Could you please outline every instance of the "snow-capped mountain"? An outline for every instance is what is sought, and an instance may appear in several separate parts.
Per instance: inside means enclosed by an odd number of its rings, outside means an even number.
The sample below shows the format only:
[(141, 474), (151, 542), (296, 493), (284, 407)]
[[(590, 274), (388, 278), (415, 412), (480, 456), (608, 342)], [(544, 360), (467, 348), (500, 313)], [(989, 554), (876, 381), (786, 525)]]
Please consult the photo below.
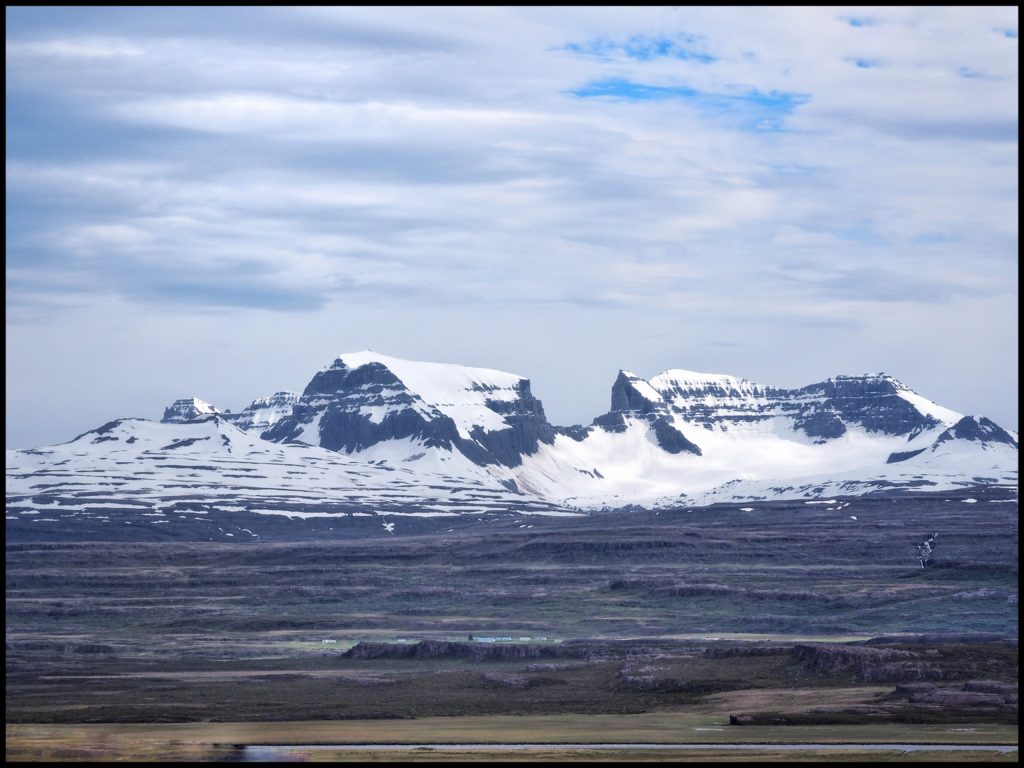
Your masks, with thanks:
[[(346, 453), (370, 454), (404, 452), (404, 459), (432, 448), (461, 455), (480, 466), (492, 465), (515, 466), (521, 463), (522, 456), (535, 452), (539, 443), (552, 441), (554, 434), (540, 403), (531, 393), (529, 380), (517, 375), (489, 369), (444, 364), (411, 362), (366, 351), (342, 356), (315, 375), (295, 405), (292, 414), (276, 423), (263, 437), (274, 442), (303, 442)], [(376, 446), (387, 446), (383, 451), (373, 451)]]
[[(792, 391), (764, 386), (730, 376), (673, 369), (647, 380), (621, 370), (612, 388), (610, 411), (594, 420), (589, 428), (561, 432), (551, 446), (526, 459), (518, 480), (520, 487), (536, 489), (543, 496), (589, 507), (609, 498), (645, 504), (673, 502), (702, 503), (720, 498), (719, 487), (729, 488), (729, 499), (811, 496), (828, 478), (863, 479), (865, 483), (846, 483), (844, 493), (861, 493), (882, 488), (922, 486), (922, 479), (936, 489), (980, 482), (1016, 482), (1016, 440), (985, 418), (975, 430), (965, 426), (972, 419), (933, 403), (888, 375), (839, 376)], [(951, 461), (930, 464), (924, 471), (936, 476), (925, 481), (921, 468), (885, 466), (927, 451), (940, 440), (952, 440), (979, 461), (959, 466)]]
[(621, 370), (612, 385), (610, 409), (587, 426), (554, 427), (523, 376), (490, 369), (409, 361), (366, 351), (341, 356), (315, 374), (301, 395), (285, 392), (258, 399), (235, 414), (195, 398), (179, 400), (166, 409), (161, 423), (123, 418), (52, 448), (7, 452), (7, 516), (38, 515), (56, 509), (102, 516), (105, 508), (149, 509), (142, 515), (212, 514), (229, 510), (299, 516), (373, 513), (448, 514), (504, 510), (519, 513), (549, 513), (628, 505), (689, 505), (771, 498), (805, 498), (898, 489), (939, 490), (982, 484), (1016, 484), (1018, 438), (984, 417), (965, 416), (935, 404), (888, 375), (839, 376), (791, 391), (730, 376), (673, 369), (648, 379)]
[(69, 517), (121, 523), (126, 512), (134, 513), (133, 523), (158, 524), (186, 519), (212, 522), (226, 512), (299, 518), (412, 515), (419, 516), (510, 511), (526, 514), (559, 513), (558, 505), (510, 491), (499, 480), (467, 461), (419, 461), (412, 463), (372, 461), (301, 443), (275, 444), (242, 430), (218, 414), (183, 423), (120, 418), (65, 443), (47, 448), (7, 452), (6, 518), (30, 518), (40, 522), (58, 522)]

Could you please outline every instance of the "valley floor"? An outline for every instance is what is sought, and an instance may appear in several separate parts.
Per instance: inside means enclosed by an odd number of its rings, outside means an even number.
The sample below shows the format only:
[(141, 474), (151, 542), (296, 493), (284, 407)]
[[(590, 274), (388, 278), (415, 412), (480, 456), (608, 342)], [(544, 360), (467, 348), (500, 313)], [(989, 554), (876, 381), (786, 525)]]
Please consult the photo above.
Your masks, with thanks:
[[(236, 745), (382, 743), (892, 743), (1015, 744), (1017, 736), (1017, 503), (964, 503), (965, 494), (848, 498), (848, 506), (780, 502), (672, 511), (622, 511), (575, 519), (497, 517), (410, 535), (266, 541), (262, 543), (7, 541), (6, 711), (8, 759), (97, 759), (101, 757), (238, 759)], [(388, 754), (315, 751), (307, 759), (441, 759), (438, 750)], [(758, 759), (847, 759), (855, 752), (787, 753), (759, 753)], [(938, 531), (933, 563), (923, 569), (916, 558), (916, 544)], [(885, 752), (868, 759), (923, 759), (920, 753)], [(743, 760), (725, 751), (701, 754), (700, 759)], [(968, 759), (1009, 759), (981, 751)], [(676, 759), (659, 751), (636, 759)], [(453, 759), (488, 759), (475, 751)], [(948, 751), (926, 759), (954, 759)]]

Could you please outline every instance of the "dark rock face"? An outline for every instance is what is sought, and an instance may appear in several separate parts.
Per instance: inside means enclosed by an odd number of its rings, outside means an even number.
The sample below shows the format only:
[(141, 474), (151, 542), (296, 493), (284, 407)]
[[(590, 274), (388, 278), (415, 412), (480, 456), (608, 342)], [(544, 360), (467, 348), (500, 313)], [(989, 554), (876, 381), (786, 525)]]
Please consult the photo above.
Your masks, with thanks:
[(518, 397), (514, 400), (487, 400), (486, 404), (489, 409), (503, 416), (508, 429), (488, 431), (478, 427), (471, 430), (471, 436), (497, 463), (510, 467), (519, 466), (522, 462), (522, 456), (536, 453), (540, 443), (550, 444), (554, 442), (555, 430), (548, 422), (544, 413), (541, 401), (532, 395), (529, 380), (521, 378), (516, 387)]
[[(941, 433), (931, 445), (930, 450), (934, 451), (945, 443), (955, 440), (960, 440), (993, 444), (1004, 444), (1017, 448), (1018, 444), (1010, 434), (990, 420), (984, 417), (976, 417), (966, 416)], [(908, 460), (929, 450), (929, 447), (914, 451), (894, 452), (888, 457), (887, 463), (895, 463)]]
[(579, 425), (574, 425), (567, 427), (562, 427), (554, 426), (553, 429), (556, 435), (564, 435), (577, 442), (583, 441), (591, 432), (591, 427), (586, 427)]
[[(409, 389), (386, 365), (375, 361), (351, 369), (340, 358), (331, 367), (316, 374), (294, 406), (290, 417), (283, 419), (263, 433), (263, 438), (278, 442), (288, 442), (303, 438), (330, 450), (352, 452), (363, 450), (384, 441), (410, 438), (421, 441), (424, 446), (459, 451), (478, 465), (498, 464), (513, 467), (522, 463), (522, 456), (537, 452), (540, 443), (553, 443), (555, 435), (554, 429), (547, 421), (541, 401), (533, 396), (528, 379), (520, 379), (515, 388), (515, 398), (487, 397), (497, 387), (475, 384), (470, 391), (483, 393), (485, 407), (502, 417), (506, 427), (501, 429), (472, 428), (468, 438), (462, 434), (453, 419)], [(316, 421), (318, 425), (315, 438), (307, 428)]]
[(924, 452), (926, 448), (904, 452), (894, 452), (890, 454), (886, 461), (887, 464), (892, 464), (908, 460)]
[(670, 422), (670, 409), (663, 398), (653, 399), (649, 392), (645, 394), (641, 389), (650, 390), (650, 386), (638, 378), (624, 371), (620, 371), (611, 391), (611, 411), (594, 419), (592, 428), (599, 428), (609, 432), (621, 433), (627, 430), (626, 416), (649, 422), (658, 445), (668, 453), (675, 454), (687, 452), (702, 456), (701, 449)]
[(640, 380), (632, 376), (621, 370), (612, 388), (611, 399), (611, 412), (634, 412), (640, 415), (644, 415), (665, 409), (662, 400), (652, 401), (638, 391), (635, 383)]
[(317, 395), (331, 397), (340, 392), (354, 392), (361, 389), (365, 389), (371, 403), (378, 400), (383, 389), (405, 389), (399, 379), (383, 364), (374, 362), (352, 369), (345, 365), (341, 360), (337, 360), (331, 367), (316, 374), (301, 395), (304, 400)]
[(944, 432), (935, 440), (935, 445), (955, 439), (980, 442), (999, 443), (1010, 445), (1016, 448), (1018, 444), (1011, 435), (986, 417), (976, 417), (966, 416)]
[(200, 419), (205, 419), (220, 412), (208, 404), (196, 398), (178, 399), (165, 410), (161, 422), (166, 423), (182, 423)]
[[(262, 437), (275, 442), (287, 442), (297, 439), (304, 426), (320, 419), (315, 441), (308, 434), (306, 440), (329, 450), (351, 452), (367, 448), (386, 440), (409, 438), (421, 438), (427, 447), (451, 448), (460, 439), (454, 422), (436, 409), (427, 407), (386, 367), (379, 363), (371, 363), (352, 369), (340, 361), (315, 375), (293, 408), (291, 417), (283, 419), (266, 431)], [(387, 411), (379, 421), (372, 417), (373, 408)]]
[(689, 440), (664, 417), (658, 417), (653, 421), (652, 426), (659, 445), (662, 449), (671, 454), (677, 454), (685, 451), (699, 456), (702, 455), (701, 449), (695, 444)]
[(902, 435), (937, 426), (939, 422), (931, 416), (921, 414), (912, 404), (898, 395), (903, 386), (889, 375), (873, 376), (838, 376), (823, 383), (809, 386), (797, 391), (797, 396), (808, 395), (823, 397), (829, 409), (840, 423), (859, 423), (869, 431), (880, 431), (887, 434)]
[(328, 450), (351, 452), (369, 447), (381, 441), (413, 437), (423, 439), (425, 446), (449, 449), (458, 438), (456, 427), (451, 420), (441, 415), (431, 419), (411, 408), (387, 414), (379, 423), (374, 423), (370, 417), (350, 410), (342, 403), (331, 403), (327, 408), (320, 426), (320, 445)]
[(840, 416), (834, 409), (828, 407), (800, 411), (796, 417), (794, 426), (812, 437), (823, 438), (818, 443), (842, 436), (847, 430), (846, 426)]
[[(625, 430), (624, 416), (647, 418), (654, 426), (657, 418), (664, 417), (669, 427), (673, 416), (709, 428), (729, 429), (735, 425), (762, 421), (780, 416), (792, 418), (794, 428), (803, 432), (820, 444), (845, 435), (850, 424), (857, 424), (867, 430), (911, 437), (923, 430), (940, 425), (938, 420), (919, 411), (899, 393), (909, 391), (899, 382), (888, 375), (839, 376), (823, 382), (792, 390), (760, 386), (744, 380), (726, 376), (715, 377), (671, 371), (647, 382), (621, 371), (612, 388), (611, 412), (594, 420), (594, 426), (613, 432)], [(660, 446), (671, 452), (689, 451), (699, 453), (700, 434), (691, 435), (691, 440), (677, 431), (682, 440), (668, 434), (664, 426), (656, 427)], [(979, 426), (974, 432), (996, 435), (993, 429)], [(890, 463), (908, 458), (895, 454)]]
[(942, 680), (945, 674), (939, 666), (921, 659), (918, 655), (905, 650), (889, 648), (855, 647), (823, 644), (819, 645), (795, 645), (790, 653), (791, 657), (807, 668), (816, 672), (833, 674), (851, 673), (856, 679), (869, 682), (892, 681), (915, 681)]
[(619, 412), (613, 411), (598, 417), (594, 419), (593, 426), (608, 432), (619, 433), (626, 432), (627, 426), (624, 414), (629, 412)]

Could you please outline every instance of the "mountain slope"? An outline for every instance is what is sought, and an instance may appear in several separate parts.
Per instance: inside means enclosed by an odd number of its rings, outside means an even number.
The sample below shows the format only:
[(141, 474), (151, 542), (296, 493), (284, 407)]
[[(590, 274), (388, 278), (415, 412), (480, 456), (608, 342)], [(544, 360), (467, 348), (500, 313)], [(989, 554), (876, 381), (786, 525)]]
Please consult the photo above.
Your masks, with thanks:
[(556, 506), (508, 491), (499, 481), (468, 462), (434, 463), (369, 462), (309, 445), (277, 445), (236, 427), (221, 416), (214, 416), (186, 423), (158, 423), (137, 418), (113, 421), (59, 446), (7, 452), (7, 516), (53, 523), (76, 515), (119, 524), (164, 524), (185, 519), (206, 524), (220, 511), (293, 517), (402, 514), (427, 515), (505, 511), (536, 513), (559, 511)]

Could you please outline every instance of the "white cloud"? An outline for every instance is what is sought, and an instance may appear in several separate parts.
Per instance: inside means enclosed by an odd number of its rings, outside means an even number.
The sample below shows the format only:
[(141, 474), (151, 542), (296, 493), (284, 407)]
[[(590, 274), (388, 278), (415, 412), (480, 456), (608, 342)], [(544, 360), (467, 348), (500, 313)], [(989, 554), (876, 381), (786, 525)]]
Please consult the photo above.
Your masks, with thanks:
[(6, 51), (7, 57), (51, 57), (71, 59), (104, 59), (142, 56), (145, 52), (143, 48), (130, 42), (116, 39), (100, 39), (79, 38), (75, 39), (60, 39), (42, 40), (20, 43), (7, 42)]
[[(586, 417), (553, 389), (576, 381), (561, 355), (543, 350), (547, 337), (599, 379), (604, 368), (711, 367), (790, 386), (809, 382), (787, 377), (886, 368), (928, 393), (943, 359), (969, 358), (976, 369), (957, 371), (965, 393), (982, 381), (1006, 380), (1002, 404), (948, 402), (959, 410), (1013, 413), (1016, 381), (1005, 329), (1016, 322), (1017, 178), (1017, 41), (1001, 30), (1017, 28), (1017, 9), (645, 8), (279, 9), (244, 19), (228, 11), (189, 31), (179, 9), (112, 16), (104, 36), (72, 26), (8, 29), (9, 142), (8, 337), (57, 350), (65, 323), (100, 324), (105, 301), (140, 335), (118, 335), (128, 349), (144, 343), (138, 314), (199, 330), (211, 315), (243, 336), (255, 310), (290, 318), (281, 330), (259, 324), (266, 349), (290, 348), (304, 321), (345, 336), (345, 343), (313, 334), (299, 344), (321, 365), (313, 346), (376, 348), (524, 371), (550, 383), (542, 398), (563, 402), (567, 421)], [(638, 36), (694, 39), (713, 61), (580, 56), (564, 49), (568, 44)], [(768, 99), (774, 93), (795, 96), (778, 132), (757, 130), (715, 114), (714, 98)], [(588, 83), (618, 80), (703, 94), (642, 101), (572, 96)], [(603, 378), (584, 410), (594, 416), (606, 397)], [(914, 349), (909, 372), (899, 367), (899, 349)], [(822, 363), (797, 362), (807, 346)], [(531, 345), (517, 335), (524, 326), (538, 334)], [(871, 26), (852, 26), (847, 19), (868, 15)], [(994, 310), (975, 316), (986, 297)], [(488, 352), (508, 349), (509, 362)]]

